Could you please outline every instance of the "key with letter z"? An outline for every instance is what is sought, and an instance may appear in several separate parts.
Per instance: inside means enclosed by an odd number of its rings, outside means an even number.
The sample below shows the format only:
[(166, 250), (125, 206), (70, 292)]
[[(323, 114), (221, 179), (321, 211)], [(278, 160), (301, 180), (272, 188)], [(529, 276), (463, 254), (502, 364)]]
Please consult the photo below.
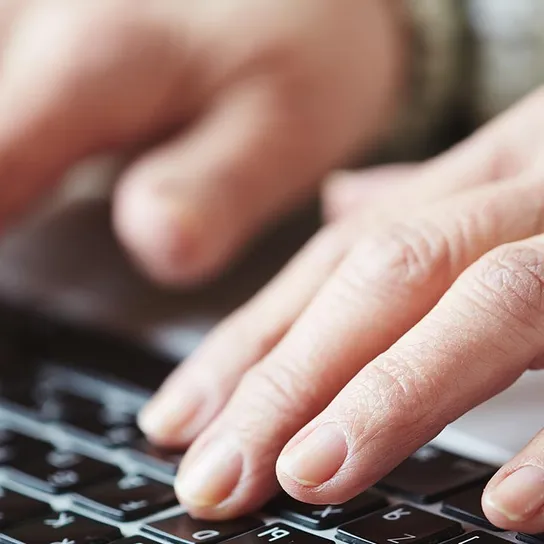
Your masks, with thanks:
[(462, 526), (457, 522), (428, 513), (408, 505), (399, 504), (388, 508), (342, 526), (338, 529), (337, 538), (350, 544), (360, 544), (364, 542), (374, 544), (435, 544), (457, 536), (463, 532)]

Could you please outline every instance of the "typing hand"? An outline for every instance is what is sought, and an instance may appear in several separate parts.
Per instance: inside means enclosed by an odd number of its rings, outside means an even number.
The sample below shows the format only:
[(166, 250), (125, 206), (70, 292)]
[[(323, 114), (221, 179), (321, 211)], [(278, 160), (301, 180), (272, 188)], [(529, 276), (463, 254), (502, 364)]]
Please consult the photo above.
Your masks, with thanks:
[(154, 278), (169, 283), (192, 283), (216, 272), (257, 232), (304, 199), (316, 186), (316, 181), (357, 146), (376, 140), (396, 99), (403, 45), (397, 16), (389, 2), (350, 0), (297, 0), (295, 8), (290, 0), (151, 0), (1, 0), (0, 5), (0, 51), (2, 55), (0, 90), (0, 225), (5, 227), (47, 194), (64, 171), (76, 161), (94, 152), (120, 150), (134, 157), (118, 184), (114, 200), (114, 220), (117, 233), (137, 262)]
[[(193, 443), (183, 461), (177, 481), (178, 496), (195, 516), (224, 519), (260, 507), (277, 489), (277, 480), (294, 498), (318, 504), (334, 504), (348, 500), (383, 477), (404, 458), (438, 434), (449, 422), (509, 386), (526, 370), (544, 368), (544, 165), (541, 156), (544, 139), (544, 95), (542, 90), (462, 144), (428, 163), (336, 179), (326, 191), (329, 215), (335, 217), (268, 287), (217, 328), (188, 362), (178, 368), (141, 415), (141, 425), (157, 443), (176, 445)], [(485, 491), (482, 504), (491, 522), (508, 530), (544, 531), (544, 434), (498, 472)]]

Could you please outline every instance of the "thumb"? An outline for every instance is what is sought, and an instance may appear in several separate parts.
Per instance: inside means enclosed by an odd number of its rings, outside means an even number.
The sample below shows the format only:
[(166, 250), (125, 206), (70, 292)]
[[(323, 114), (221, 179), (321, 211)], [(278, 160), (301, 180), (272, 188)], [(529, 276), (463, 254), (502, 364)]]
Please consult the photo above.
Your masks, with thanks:
[(277, 90), (272, 86), (250, 82), (225, 91), (192, 127), (138, 159), (125, 173), (119, 185), (115, 200), (114, 223), (119, 236), (137, 262), (153, 278), (167, 284), (193, 284), (207, 279), (219, 271), (267, 224), (273, 223), (307, 199), (326, 163), (333, 161), (331, 151), (322, 152), (317, 160), (312, 155), (315, 151), (315, 143), (304, 137), (305, 125), (278, 103)]

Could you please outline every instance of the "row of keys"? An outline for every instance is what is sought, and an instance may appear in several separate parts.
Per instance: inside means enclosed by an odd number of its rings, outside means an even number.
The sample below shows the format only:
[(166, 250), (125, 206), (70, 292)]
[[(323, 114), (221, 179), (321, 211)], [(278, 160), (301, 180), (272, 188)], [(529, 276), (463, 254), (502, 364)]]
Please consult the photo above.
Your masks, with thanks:
[(42, 491), (53, 494), (70, 492), (93, 483), (121, 476), (122, 472), (118, 467), (71, 451), (51, 449), (30, 460), (15, 460), (10, 463), (11, 475), (13, 479)]
[[(130, 521), (143, 518), (156, 513), (177, 503), (175, 494), (172, 486), (160, 483), (141, 475), (133, 474), (127, 474), (119, 479), (90, 487), (73, 497), (73, 502), (83, 508), (100, 514), (113, 520), (122, 521)], [(37, 516), (49, 510), (48, 505), (7, 489), (0, 488), (0, 527), (10, 526), (22, 520)]]
[[(59, 493), (73, 490), (89, 483), (116, 477), (121, 471), (116, 467), (68, 450), (58, 450), (50, 443), (6, 429), (0, 429), (0, 465), (8, 466), (12, 468), (14, 478), (20, 480), (29, 485), (51, 493)], [(139, 463), (171, 475), (175, 474), (181, 458), (180, 454), (169, 453), (152, 446), (146, 441), (142, 439), (135, 444), (133, 449), (127, 451), (129, 456)]]
[[(15, 461), (18, 466), (25, 464), (27, 460), (39, 458), (51, 451), (53, 447), (50, 443), (30, 437), (8, 429), (0, 428), (0, 465), (12, 465)], [(182, 457), (181, 453), (161, 449), (150, 444), (147, 440), (141, 438), (130, 444), (127, 455), (137, 462), (173, 476), (176, 472)], [(116, 430), (112, 429), (102, 437), (102, 442), (106, 441), (110, 443), (115, 439), (122, 446), (121, 427)], [(95, 423), (88, 423), (89, 428), (93, 427)]]
[[(460, 523), (419, 509), (408, 505), (401, 504), (385, 508), (340, 526), (337, 531), (336, 539), (349, 544), (433, 544), (448, 541), (463, 534), (464, 530)], [(151, 523), (143, 527), (142, 532), (151, 536), (167, 540), (178, 544), (215, 544), (232, 538), (237, 535), (245, 535), (232, 541), (232, 544), (262, 544), (275, 542), (286, 538), (291, 543), (307, 544), (313, 541), (318, 544), (322, 539), (284, 524), (278, 524), (273, 527), (263, 527), (261, 521), (255, 518), (248, 517), (230, 521), (212, 522), (192, 519), (188, 514), (182, 514)], [(314, 520), (318, 515), (312, 512), (307, 518), (297, 518), (308, 526), (308, 520)], [(339, 512), (331, 515), (340, 520), (342, 514)], [(360, 504), (370, 504), (368, 496)], [(501, 540), (494, 537), (498, 544)], [(481, 540), (480, 536), (472, 540)]]
[(7, 544), (105, 544), (120, 539), (121, 534), (118, 528), (69, 512), (55, 512), (46, 516), (5, 531), (0, 534), (0, 542)]
[[(271, 502), (267, 508), (268, 511), (286, 519), (316, 530), (323, 530), (338, 526), (349, 520), (362, 517), (369, 513), (379, 510), (388, 505), (385, 498), (372, 491), (367, 491), (351, 500), (339, 505), (324, 505), (318, 506), (300, 502), (283, 493)], [(442, 511), (449, 516), (462, 521), (468, 522), (493, 531), (500, 531), (487, 520), (481, 506), (481, 497), (486, 483), (468, 489), (445, 500), (442, 506)]]
[[(397, 544), (408, 542), (415, 544), (428, 544), (446, 541), (450, 544), (506, 544), (503, 540), (495, 536), (479, 531), (463, 535), (460, 525), (443, 518), (405, 506), (388, 508), (366, 519), (366, 523), (360, 521), (351, 523), (339, 529), (338, 536), (339, 540), (350, 543)], [(177, 544), (207, 542), (211, 544), (227, 540), (232, 544), (272, 544), (276, 542), (294, 544), (326, 544), (330, 541), (282, 523), (265, 526), (258, 519), (246, 518), (234, 521), (206, 524), (191, 519), (185, 514), (143, 528), (149, 535)], [(135, 536), (122, 539), (118, 528), (69, 512), (53, 513), (0, 534), (0, 542), (7, 544), (105, 544), (115, 541), (115, 544), (151, 544), (155, 541), (142, 536)], [(520, 539), (527, 543), (533, 544), (532, 540)]]
[(137, 426), (135, 414), (121, 410), (115, 410), (98, 402), (67, 392), (46, 393), (38, 389), (29, 391), (25, 386), (17, 386), (7, 394), (3, 394), (0, 399), (9, 402), (11, 407), (22, 410), (29, 415), (42, 421), (55, 422), (75, 434), (94, 441), (106, 447), (120, 447), (130, 444), (142, 436)]
[[(450, 544), (505, 544), (505, 541), (496, 536), (480, 531), (464, 534), (461, 524), (405, 505), (400, 505), (383, 510), (375, 514), (340, 527), (336, 536), (341, 541), (351, 544), (403, 544), (409, 542), (413, 544), (435, 544), (443, 542)], [(331, 541), (282, 523), (264, 526), (258, 520), (251, 518), (227, 522), (204, 523), (193, 520), (186, 515), (181, 515), (144, 527), (143, 532), (155, 537), (177, 544), (195, 544), (202, 542), (213, 544), (227, 540), (231, 544), (269, 544), (285, 542), (291, 544), (326, 544)], [(118, 543), (129, 544), (146, 544), (151, 541), (141, 537), (133, 537)], [(528, 544), (542, 544), (529, 540), (522, 540)]]
[(2, 429), (0, 433), (0, 464), (9, 466), (12, 478), (33, 487), (49, 493), (57, 493), (68, 492), (94, 482), (114, 478), (122, 474), (118, 467), (69, 450), (56, 449), (52, 444), (10, 430)]

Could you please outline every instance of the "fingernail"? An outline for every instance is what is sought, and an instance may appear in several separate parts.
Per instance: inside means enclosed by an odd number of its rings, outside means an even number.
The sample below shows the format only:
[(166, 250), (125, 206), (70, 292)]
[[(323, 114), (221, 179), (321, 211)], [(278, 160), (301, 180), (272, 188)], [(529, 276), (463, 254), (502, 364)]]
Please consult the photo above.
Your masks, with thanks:
[(181, 503), (189, 507), (203, 508), (216, 506), (228, 498), (240, 479), (242, 468), (242, 456), (233, 443), (228, 441), (213, 441), (193, 462), (186, 466), (183, 465), (175, 485), (176, 491)]
[(518, 469), (504, 480), (494, 489), (486, 495), (485, 500), (489, 506), (510, 520), (516, 522), (525, 521), (531, 518), (540, 510), (544, 507), (544, 469), (536, 466), (525, 466)]
[(348, 452), (346, 438), (342, 430), (334, 423), (326, 423), (316, 429), (301, 442), (281, 455), (278, 461), (278, 470), (302, 485), (308, 487), (316, 487), (331, 479), (343, 465)]
[(198, 394), (194, 391), (175, 395), (169, 394), (160, 394), (154, 398), (142, 409), (138, 415), (138, 424), (142, 431), (148, 436), (154, 439), (162, 441), (171, 441), (182, 440), (184, 437), (184, 429), (194, 418), (201, 404)]

